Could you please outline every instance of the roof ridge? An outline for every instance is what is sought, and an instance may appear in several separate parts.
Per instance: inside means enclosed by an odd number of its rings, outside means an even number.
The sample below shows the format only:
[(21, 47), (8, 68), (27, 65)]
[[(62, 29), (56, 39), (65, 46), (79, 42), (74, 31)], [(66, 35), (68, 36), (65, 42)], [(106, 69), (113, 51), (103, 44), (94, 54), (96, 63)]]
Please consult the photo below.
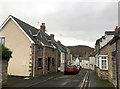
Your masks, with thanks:
[[(30, 27), (37, 29), (35, 30), (39, 30), (37, 28), (21, 20), (11, 15), (10, 16), (15, 20), (16, 19), (27, 25), (32, 26)], [(19, 23), (18, 22), (18, 24), (19, 24)]]

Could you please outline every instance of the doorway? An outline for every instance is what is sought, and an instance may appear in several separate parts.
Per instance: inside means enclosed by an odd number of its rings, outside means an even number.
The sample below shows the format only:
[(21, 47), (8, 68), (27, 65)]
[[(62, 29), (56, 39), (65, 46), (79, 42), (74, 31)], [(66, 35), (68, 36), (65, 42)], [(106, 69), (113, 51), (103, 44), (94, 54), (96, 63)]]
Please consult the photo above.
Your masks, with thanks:
[(48, 57), (48, 71), (50, 71), (50, 57)]

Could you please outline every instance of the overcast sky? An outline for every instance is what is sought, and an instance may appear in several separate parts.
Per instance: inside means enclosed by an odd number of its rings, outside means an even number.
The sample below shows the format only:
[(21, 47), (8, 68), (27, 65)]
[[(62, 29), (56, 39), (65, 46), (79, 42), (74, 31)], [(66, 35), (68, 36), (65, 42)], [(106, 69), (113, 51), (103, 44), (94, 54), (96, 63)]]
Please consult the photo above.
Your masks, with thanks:
[(0, 0), (0, 26), (6, 18), (10, 15), (12, 15), (24, 21), (37, 28), (39, 28), (41, 23), (43, 22), (46, 23), (47, 33), (50, 34), (55, 34), (55, 39), (61, 41), (61, 43), (67, 46), (78, 45), (87, 45), (93, 47), (94, 47), (95, 41), (104, 34), (106, 30), (114, 30), (115, 26), (119, 25), (118, 24), (118, 0)]

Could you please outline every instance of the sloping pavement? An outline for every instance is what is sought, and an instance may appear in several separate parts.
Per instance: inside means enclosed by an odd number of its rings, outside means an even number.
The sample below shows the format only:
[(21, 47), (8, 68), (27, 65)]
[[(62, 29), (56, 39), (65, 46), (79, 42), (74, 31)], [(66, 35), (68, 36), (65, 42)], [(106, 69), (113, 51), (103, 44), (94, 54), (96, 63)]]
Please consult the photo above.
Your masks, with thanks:
[(115, 88), (112, 83), (111, 83), (107, 80), (103, 80), (99, 78), (95, 72), (96, 71), (89, 71), (89, 80), (88, 89), (102, 89), (100, 88), (105, 89), (115, 89)]

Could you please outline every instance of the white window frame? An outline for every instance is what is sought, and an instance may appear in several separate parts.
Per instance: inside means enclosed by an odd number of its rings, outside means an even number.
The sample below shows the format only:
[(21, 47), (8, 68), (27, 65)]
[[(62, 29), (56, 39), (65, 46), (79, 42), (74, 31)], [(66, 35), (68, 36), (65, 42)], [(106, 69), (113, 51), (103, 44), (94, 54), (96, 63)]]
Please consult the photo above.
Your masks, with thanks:
[[(0, 44), (5, 45), (5, 37), (0, 37)], [(4, 43), (2, 43), (2, 39), (4, 39)]]
[(99, 56), (96, 56), (96, 67), (99, 67), (100, 63), (99, 58)]
[[(99, 62), (100, 66), (99, 68), (102, 70), (108, 70), (108, 55), (99, 55), (100, 64)], [(103, 64), (102, 66), (102, 61), (106, 60), (105, 61), (106, 61), (106, 68), (102, 68)], [(105, 58), (106, 56), (106, 59)]]

